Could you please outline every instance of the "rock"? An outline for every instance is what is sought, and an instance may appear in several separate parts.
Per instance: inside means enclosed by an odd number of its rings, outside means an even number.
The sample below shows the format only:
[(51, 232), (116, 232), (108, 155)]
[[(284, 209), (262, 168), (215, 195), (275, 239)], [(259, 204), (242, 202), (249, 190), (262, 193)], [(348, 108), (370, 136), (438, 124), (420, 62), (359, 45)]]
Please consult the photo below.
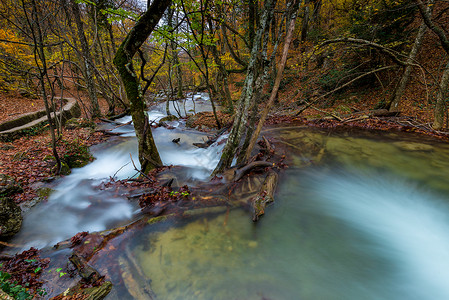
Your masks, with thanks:
[(194, 128), (195, 127), (195, 123), (198, 119), (199, 118), (198, 115), (191, 115), (191, 117), (190, 115), (186, 121), (186, 127)]
[(35, 197), (29, 201), (24, 202), (19, 205), (20, 208), (23, 213), (24, 213), (28, 212), (31, 208), (35, 206), (39, 203), (42, 202), (43, 198), (39, 197)]
[(7, 197), (2, 197), (4, 198), (0, 198), (0, 237), (2, 238), (6, 237), (10, 237), (18, 233), (21, 227), (23, 219), (21, 213), (21, 209), (16, 205), (12, 199)]
[(61, 162), (61, 167), (60, 174), (63, 175), (69, 175), (71, 172), (71, 170), (68, 164), (62, 161)]
[(161, 118), (159, 122), (166, 122), (175, 121), (179, 120), (179, 118), (173, 115), (171, 115)]
[(11, 195), (15, 193), (18, 193), (23, 191), (22, 187), (11, 177), (3, 174), (0, 174), (0, 197), (10, 196)]

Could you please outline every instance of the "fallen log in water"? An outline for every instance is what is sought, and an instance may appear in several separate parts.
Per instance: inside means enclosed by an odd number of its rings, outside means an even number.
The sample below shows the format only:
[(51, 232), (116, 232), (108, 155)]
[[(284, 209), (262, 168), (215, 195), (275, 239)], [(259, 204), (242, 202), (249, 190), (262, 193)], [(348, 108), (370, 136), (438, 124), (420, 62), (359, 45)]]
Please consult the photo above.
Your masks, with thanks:
[(86, 281), (90, 283), (93, 283), (101, 279), (101, 275), (92, 267), (90, 266), (84, 258), (80, 256), (75, 253), (73, 253), (69, 259), (76, 268), (77, 269), (80, 276)]
[(73, 253), (69, 259), (78, 271), (78, 273), (82, 279), (74, 286), (68, 289), (63, 293), (53, 298), (53, 300), (68, 299), (79, 299), (100, 300), (105, 298), (110, 292), (112, 288), (112, 283), (109, 281), (105, 281), (103, 276), (102, 276), (92, 267), (91, 267), (83, 257), (74, 253)]
[(257, 222), (264, 213), (266, 207), (269, 203), (274, 202), (274, 194), (277, 184), (278, 179), (278, 175), (274, 170), (270, 170), (262, 185), (261, 189), (257, 196), (252, 199), (251, 204), (253, 212), (252, 213), (252, 221)]

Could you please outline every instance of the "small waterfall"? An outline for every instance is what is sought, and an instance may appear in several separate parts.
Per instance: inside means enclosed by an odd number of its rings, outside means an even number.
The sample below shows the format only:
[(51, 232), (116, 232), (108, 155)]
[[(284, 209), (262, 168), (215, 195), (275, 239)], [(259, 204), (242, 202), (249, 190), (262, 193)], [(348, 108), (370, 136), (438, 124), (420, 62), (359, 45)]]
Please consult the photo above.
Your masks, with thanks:
[[(137, 204), (131, 204), (127, 199), (115, 195), (111, 192), (100, 190), (96, 188), (102, 181), (106, 181), (113, 177), (117, 179), (125, 179), (138, 175), (131, 160), (131, 156), (136, 167), (140, 167), (137, 151), (137, 141), (132, 123), (112, 130), (124, 134), (100, 145), (96, 145), (91, 149), (96, 159), (85, 167), (73, 170), (71, 174), (62, 179), (46, 202), (40, 204), (27, 213), (21, 231), (11, 243), (23, 245), (23, 250), (33, 247), (43, 248), (64, 240), (82, 231), (99, 231), (117, 226), (132, 220), (134, 213), (139, 211)], [(224, 145), (216, 143), (205, 149), (196, 148), (192, 143), (199, 143), (205, 140), (207, 134), (185, 128), (185, 122), (181, 120), (168, 123), (175, 128), (171, 130), (162, 127), (153, 129), (153, 135), (159, 152), (164, 165), (175, 165), (184, 166), (188, 177), (195, 180), (207, 180), (218, 162), (219, 155)], [(151, 121), (158, 122), (162, 117), (166, 116), (165, 109), (162, 103), (147, 113)], [(207, 94), (193, 97), (200, 102), (195, 104), (197, 110), (207, 110), (209, 105)], [(132, 120), (129, 115), (116, 121), (123, 124), (127, 123)], [(185, 106), (187, 112), (193, 108), (193, 103), (189, 99)], [(172, 139), (180, 138), (180, 143), (173, 143)]]

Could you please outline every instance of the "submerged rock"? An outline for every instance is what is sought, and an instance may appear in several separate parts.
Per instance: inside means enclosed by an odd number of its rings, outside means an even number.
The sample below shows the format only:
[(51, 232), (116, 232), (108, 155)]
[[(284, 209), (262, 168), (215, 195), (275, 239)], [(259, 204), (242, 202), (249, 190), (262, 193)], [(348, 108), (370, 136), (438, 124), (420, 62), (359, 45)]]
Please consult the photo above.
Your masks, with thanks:
[(21, 213), (21, 209), (16, 205), (12, 199), (7, 197), (2, 197), (4, 198), (0, 198), (0, 238), (6, 237), (10, 237), (18, 233), (21, 227), (23, 219)]
[(398, 142), (394, 142), (393, 144), (400, 149), (404, 151), (417, 151), (430, 152), (434, 150), (434, 147), (431, 145), (413, 142), (400, 141)]

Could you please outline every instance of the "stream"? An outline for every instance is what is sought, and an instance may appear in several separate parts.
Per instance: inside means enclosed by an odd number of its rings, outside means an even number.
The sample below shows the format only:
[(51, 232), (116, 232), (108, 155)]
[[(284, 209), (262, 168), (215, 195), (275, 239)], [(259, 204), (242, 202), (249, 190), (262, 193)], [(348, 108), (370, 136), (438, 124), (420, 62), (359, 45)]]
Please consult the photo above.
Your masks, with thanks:
[[(129, 240), (118, 240), (126, 251), (116, 253), (112, 259), (122, 266), (134, 265), (132, 272), (128, 266), (123, 273), (132, 273), (139, 286), (130, 285), (126, 278), (113, 279), (114, 287), (106, 299), (149, 299), (145, 286), (150, 286), (158, 299), (413, 299), (449, 299), (449, 186), (446, 181), (449, 168), (449, 145), (425, 138), (408, 135), (361, 131), (335, 132), (299, 127), (273, 127), (265, 130), (263, 134), (280, 146), (275, 150), (286, 155), (289, 168), (281, 173), (274, 204), (268, 207), (265, 216), (257, 223), (252, 223), (249, 212), (238, 208), (225, 212), (173, 221), (169, 220), (155, 226), (147, 226)], [(139, 210), (136, 205), (107, 191), (98, 191), (94, 187), (110, 177), (125, 178), (137, 175), (130, 160), (130, 152), (137, 165), (136, 140), (131, 125), (116, 129), (127, 134), (92, 148), (96, 160), (85, 167), (75, 170), (61, 181), (48, 201), (31, 210), (26, 216), (22, 232), (11, 242), (25, 245), (24, 249), (48, 246), (72, 236), (80, 231), (96, 231), (123, 225), (139, 217)], [(203, 141), (205, 134), (186, 128), (183, 121), (172, 121), (175, 129), (157, 128), (153, 133), (164, 164), (182, 165), (177, 174), (178, 180), (193, 184), (199, 181), (207, 181), (218, 160), (223, 145), (214, 144), (207, 149), (196, 149), (191, 143)], [(165, 116), (165, 107), (161, 105), (150, 111), (150, 121)], [(195, 106), (196, 111), (209, 109), (206, 95), (201, 95)], [(94, 267), (104, 270), (108, 268), (94, 263)], [(173, 138), (181, 138), (179, 145), (172, 142)], [(125, 123), (131, 119), (124, 117), (120, 122)]]

